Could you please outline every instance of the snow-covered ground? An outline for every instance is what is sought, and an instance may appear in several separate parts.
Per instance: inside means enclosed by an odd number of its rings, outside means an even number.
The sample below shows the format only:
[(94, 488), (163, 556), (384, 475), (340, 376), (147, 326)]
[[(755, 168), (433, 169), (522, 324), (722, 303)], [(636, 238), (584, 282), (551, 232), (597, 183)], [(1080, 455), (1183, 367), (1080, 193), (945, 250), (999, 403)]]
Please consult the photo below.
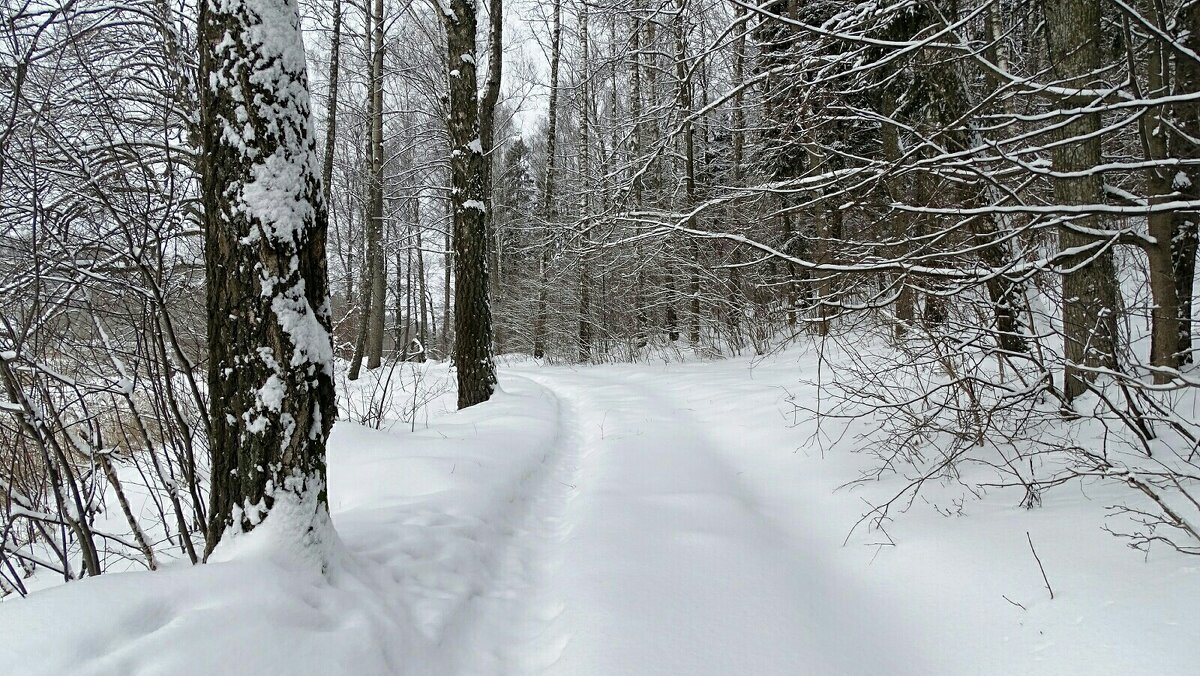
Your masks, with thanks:
[[(380, 431), (342, 420), (335, 428), (329, 462), (331, 508), (340, 539), (333, 565), (322, 575), (300, 551), (259, 530), (204, 566), (102, 576), (0, 603), (0, 672), (18, 674), (532, 674), (595, 675), (656, 674), (1192, 674), (1200, 660), (1194, 625), (1200, 601), (1200, 562), (1162, 548), (1145, 557), (1100, 529), (1114, 489), (1083, 485), (1048, 493), (1044, 508), (1019, 509), (1020, 494), (1001, 491), (959, 503), (964, 490), (946, 486), (919, 500), (883, 534), (851, 529), (868, 504), (897, 491), (900, 479), (840, 489), (871, 461), (839, 443), (823, 455), (813, 436), (840, 437), (838, 426), (797, 416), (787, 398), (812, 404), (818, 391), (801, 382), (816, 373), (813, 357), (787, 352), (766, 360), (570, 368), (517, 363), (501, 369), (502, 392), (492, 401), (465, 411), (440, 413), (452, 394), (398, 392), (390, 411), (403, 411), (405, 400), (422, 403), (415, 423), (383, 420)], [(1028, 541), (1033, 541), (1056, 597), (1051, 601)], [(427, 388), (446, 374), (433, 364), (426, 375)]]

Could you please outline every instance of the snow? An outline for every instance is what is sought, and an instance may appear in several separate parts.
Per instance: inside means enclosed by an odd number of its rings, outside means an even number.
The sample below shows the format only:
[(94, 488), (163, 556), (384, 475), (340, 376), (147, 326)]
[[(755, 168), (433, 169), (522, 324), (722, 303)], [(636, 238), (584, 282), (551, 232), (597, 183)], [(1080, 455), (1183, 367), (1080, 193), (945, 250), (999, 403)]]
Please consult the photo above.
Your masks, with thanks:
[[(327, 331), (309, 302), (305, 290), (305, 279), (297, 279), (296, 284), (272, 298), (271, 306), (283, 331), (288, 334), (294, 346), (294, 351), (290, 362), (293, 367), (308, 364), (316, 366), (324, 373), (333, 373), (333, 354), (331, 340)], [(322, 314), (327, 316), (328, 308), (323, 306)]]
[[(251, 178), (234, 197), (235, 207), (258, 223), (262, 231), (252, 231), (242, 243), (250, 246), (263, 234), (273, 241), (296, 243), (311, 223), (313, 207), (307, 196), (310, 177), (317, 175), (315, 147), (308, 130), (310, 109), (304, 48), (300, 34), (299, 15), (295, 0), (270, 0), (248, 3), (243, 0), (210, 0), (216, 8), (228, 12), (244, 11), (244, 22), (237, 37), (228, 34), (216, 47), (219, 69), (211, 73), (209, 85), (241, 99), (243, 79), (256, 89), (270, 93), (270, 99), (257, 95), (253, 101), (240, 101), (232, 119), (222, 119), (224, 140), (250, 158), (256, 159)], [(251, 118), (246, 105), (254, 106), (254, 115), (274, 137), (273, 151), (265, 157), (259, 157), (253, 131), (247, 122)], [(238, 56), (238, 39), (253, 49), (251, 57)]]
[(486, 211), (486, 207), (484, 203), (479, 200), (472, 199), (463, 201), (462, 208), (467, 209), (474, 209), (480, 211)]
[[(882, 532), (850, 531), (867, 504), (897, 491), (903, 477), (845, 488), (872, 460), (835, 441), (862, 431), (797, 415), (789, 400), (815, 406), (815, 357), (792, 351), (766, 359), (568, 368), (512, 360), (500, 370), (501, 390), (486, 404), (453, 413), (452, 374), (443, 364), (404, 365), (412, 374), (385, 378), (380, 368), (338, 396), (352, 404), (382, 385), (398, 388), (379, 430), (340, 419), (331, 438), (328, 497), (338, 539), (300, 544), (287, 539), (289, 512), (303, 519), (312, 506), (277, 504), (263, 526), (222, 543), (208, 565), (103, 576), (0, 602), (0, 665), (22, 674), (230, 673), (354, 674), (714, 674), (1190, 674), (1200, 657), (1192, 628), (1200, 590), (1196, 561), (1160, 547), (1143, 556), (1103, 531), (1107, 506), (1130, 498), (1113, 481), (1048, 492), (1042, 509), (1021, 510), (1017, 494), (1001, 490), (967, 501), (960, 483), (934, 487)], [(1051, 601), (1026, 539), (1028, 532), (1056, 595)], [(427, 412), (401, 421), (400, 416), (419, 400)]]

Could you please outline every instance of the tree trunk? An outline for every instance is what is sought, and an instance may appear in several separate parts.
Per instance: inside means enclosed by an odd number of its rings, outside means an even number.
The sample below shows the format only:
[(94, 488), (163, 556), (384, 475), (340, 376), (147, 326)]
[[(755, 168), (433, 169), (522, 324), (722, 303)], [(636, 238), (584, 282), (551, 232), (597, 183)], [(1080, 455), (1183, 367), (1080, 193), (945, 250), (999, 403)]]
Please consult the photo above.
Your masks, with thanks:
[(544, 239), (542, 245), (537, 313), (534, 324), (534, 358), (542, 358), (545, 354), (548, 313), (548, 281), (549, 255), (553, 234), (552, 230), (558, 216), (555, 196), (558, 82), (561, 52), (561, 0), (555, 0), (553, 9), (550, 70), (550, 92), (549, 96), (546, 153), (546, 169), (542, 197)]
[(372, 131), (374, 122), (374, 81), (373, 54), (374, 34), (372, 29), (374, 18), (373, 6), (364, 6), (364, 25), (365, 53), (371, 57), (372, 65), (368, 67), (367, 80), (366, 122), (367, 130), (365, 145), (366, 166), (362, 176), (366, 189), (367, 198), (363, 210), (364, 253), (361, 282), (359, 286), (359, 323), (348, 378), (352, 381), (357, 380), (370, 342), (370, 332), (373, 325), (374, 304), (375, 252), (378, 247), (378, 240), (373, 229), (378, 221), (373, 217), (374, 195), (372, 186), (373, 176), (374, 140)]
[[(1064, 273), (1062, 281), (1064, 352), (1067, 363), (1064, 378), (1064, 395), (1068, 402), (1085, 392), (1096, 375), (1089, 368), (1116, 368), (1117, 328), (1117, 285), (1111, 248), (1094, 255), (1085, 265)], [(1101, 34), (1099, 0), (1046, 0), (1045, 8), (1048, 46), (1053, 74), (1064, 86), (1084, 88), (1094, 85), (1093, 75), (1100, 67)], [(1101, 163), (1100, 117), (1098, 113), (1078, 114), (1060, 129), (1058, 141), (1063, 141), (1052, 150), (1053, 169), (1057, 174), (1053, 181), (1055, 202), (1065, 206), (1095, 204), (1102, 198), (1100, 177), (1096, 174), (1080, 177), (1065, 177), (1061, 173), (1090, 170)], [(1102, 226), (1097, 215), (1088, 214), (1076, 218), (1061, 229), (1060, 245), (1065, 250), (1093, 243), (1095, 238), (1072, 229), (1072, 225), (1093, 230)], [(1069, 97), (1068, 104), (1090, 104), (1090, 96)]]
[(740, 188), (744, 170), (743, 162), (745, 131), (744, 91), (746, 51), (746, 40), (745, 33), (748, 17), (746, 8), (741, 3), (734, 3), (735, 17), (734, 28), (735, 34), (734, 45), (733, 86), (737, 88), (734, 95), (732, 113), (732, 168), (736, 186)]
[[(448, 357), (451, 353), (451, 348), (449, 340), (449, 332), (452, 300), (451, 289), (451, 280), (454, 269), (454, 258), (451, 228), (446, 230), (444, 240), (444, 260), (442, 330), (439, 342), (442, 354)], [(454, 206), (450, 205), (449, 209), (453, 212)]]
[(374, 0), (373, 48), (371, 74), (371, 173), (369, 193), (370, 209), (370, 220), (368, 227), (371, 288), (369, 320), (369, 330), (366, 349), (368, 369), (378, 368), (381, 364), (382, 353), (385, 331), (387, 270), (386, 257), (383, 245), (384, 217), (383, 144), (383, 67), (385, 47), (384, 40), (384, 9), (383, 0)]
[(202, 169), (206, 264), (212, 471), (208, 555), (226, 529), (248, 531), (269, 517), (278, 502), (288, 503), (289, 519), (299, 519), (295, 540), (309, 544), (327, 542), (329, 523), (325, 479), (325, 443), (335, 418), (333, 359), (325, 251), (327, 218), (316, 171), (317, 157), (307, 96), (308, 87), (298, 5), (290, 0), (247, 0), (239, 4), (201, 3), (199, 23)]
[[(904, 339), (907, 335), (914, 317), (913, 293), (906, 274), (901, 272), (891, 282), (899, 286), (896, 293), (895, 310), (895, 323), (893, 327), (893, 338), (898, 342)], [(881, 126), (880, 134), (883, 159), (890, 165), (897, 165), (901, 158), (901, 151), (897, 124), (885, 121)], [(885, 197), (894, 203), (906, 203), (909, 198), (908, 181), (890, 174), (883, 182)], [(909, 233), (911, 218), (909, 212), (902, 210), (895, 210), (890, 213), (891, 235), (898, 242), (904, 242)], [(895, 94), (885, 90), (882, 95), (882, 112), (890, 121), (898, 108)], [(899, 258), (902, 252), (898, 251), (895, 257)]]
[(488, 74), (480, 100), (479, 121), (479, 136), (483, 153), (483, 182), (486, 206), (485, 219), (489, 257), (492, 261), (489, 279), (491, 297), (497, 296), (499, 283), (499, 250), (496, 217), (493, 196), (493, 165), (498, 157), (495, 144), (495, 110), (499, 97), (502, 77), (503, 55), (503, 0), (489, 0), (489, 29)]
[(427, 332), (430, 303), (427, 302), (427, 292), (426, 275), (424, 263), (420, 218), (420, 200), (419, 195), (412, 200), (413, 208), (413, 221), (415, 225), (415, 232), (416, 254), (420, 315), (417, 333), (424, 352), (429, 351), (426, 346), (428, 338)]
[[(639, 211), (644, 203), (644, 193), (645, 181), (638, 164), (642, 150), (645, 147), (643, 117), (642, 49), (641, 34), (644, 21), (640, 14), (643, 9), (641, 0), (635, 0), (633, 13), (631, 17), (630, 51), (631, 55), (630, 72), (630, 115), (633, 127), (630, 139), (630, 163), (635, 173), (631, 178), (631, 208)], [(648, 342), (648, 318), (644, 266), (639, 265), (636, 272), (634, 300), (635, 310), (635, 346), (640, 349)], [(635, 246), (635, 259), (641, 259), (642, 249), (640, 243)]]
[[(693, 210), (697, 201), (695, 149), (695, 125), (690, 119), (693, 113), (693, 90), (691, 74), (688, 69), (685, 15), (688, 0), (676, 0), (676, 14), (674, 18), (674, 28), (678, 110), (684, 125), (682, 137), (686, 202), (684, 208), (688, 213)], [(698, 349), (700, 338), (701, 310), (700, 295), (699, 247), (694, 239), (690, 242), (691, 264), (689, 290), (689, 339), (693, 349)], [(697, 218), (693, 215), (688, 218), (687, 227), (697, 229)]]
[(328, 93), (326, 134), (321, 178), (324, 204), (328, 207), (330, 203), (333, 167), (337, 131), (338, 87), (340, 68), (340, 53), (342, 17), (341, 0), (333, 0), (333, 19), (329, 71), (329, 89)]
[[(1180, 364), (1191, 364), (1195, 359), (1192, 351), (1193, 295), (1198, 242), (1200, 238), (1200, 212), (1180, 210), (1173, 215), (1172, 255), (1179, 314), (1177, 349)], [(1200, 201), (1200, 142), (1200, 103), (1193, 101), (1175, 105), (1171, 113), (1173, 124), (1167, 126), (1170, 155), (1183, 161), (1172, 179), (1172, 187), (1180, 193), (1178, 200)], [(1179, 14), (1174, 23), (1177, 39), (1194, 54), (1200, 54), (1200, 2), (1192, 0)], [(1194, 57), (1182, 55), (1176, 50), (1173, 54), (1176, 65), (1174, 82), (1176, 95), (1200, 93), (1200, 63)]]
[[(1147, 216), (1148, 233), (1153, 241), (1142, 245), (1147, 256), (1149, 283), (1151, 291), (1151, 337), (1150, 360), (1152, 365), (1161, 369), (1173, 369), (1179, 366), (1180, 318), (1179, 298), (1174, 277), (1173, 242), (1175, 232), (1174, 213), (1158, 212)], [(1165, 108), (1158, 107), (1148, 111), (1141, 117), (1139, 129), (1144, 152), (1148, 160), (1165, 160), (1168, 154), (1167, 135), (1161, 132), (1169, 126), (1164, 118)], [(1157, 45), (1150, 45), (1147, 61), (1147, 94), (1150, 98), (1165, 96), (1169, 93), (1162, 49)], [(1173, 199), (1172, 175), (1176, 172), (1171, 167), (1151, 168), (1145, 177), (1149, 203), (1154, 204)], [(1168, 371), (1155, 370), (1154, 381), (1160, 384), (1169, 382), (1171, 377)]]
[(451, 150), (451, 199), (455, 271), (454, 300), (455, 358), (458, 386), (458, 405), (461, 409), (489, 400), (494, 390), (496, 379), (492, 350), (492, 328), (488, 294), (487, 245), (484, 158), (480, 137), (479, 102), (477, 98), (476, 47), (476, 14), (473, 0), (450, 0), (450, 14), (444, 16), (448, 40), (449, 98), (449, 135)]
[(581, 253), (580, 260), (579, 289), (580, 299), (578, 321), (578, 359), (582, 364), (591, 361), (591, 345), (592, 339), (590, 287), (591, 277), (588, 243), (591, 205), (590, 200), (591, 181), (590, 156), (591, 149), (590, 132), (590, 106), (591, 86), (590, 53), (588, 30), (588, 0), (582, 0), (579, 5), (579, 27), (581, 58), (581, 74), (579, 88), (579, 126), (580, 140), (579, 153), (580, 193)]

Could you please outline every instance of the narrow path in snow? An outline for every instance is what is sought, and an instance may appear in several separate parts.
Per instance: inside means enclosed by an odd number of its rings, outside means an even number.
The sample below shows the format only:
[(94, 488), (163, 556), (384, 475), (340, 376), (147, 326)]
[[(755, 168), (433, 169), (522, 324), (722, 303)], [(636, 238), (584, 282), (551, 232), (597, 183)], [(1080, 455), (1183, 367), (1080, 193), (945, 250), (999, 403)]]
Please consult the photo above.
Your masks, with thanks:
[[(839, 600), (805, 555), (791, 546), (789, 538), (775, 527), (704, 427), (722, 422), (697, 420), (646, 381), (630, 382), (617, 371), (594, 369), (575, 372), (542, 371), (524, 374), (554, 392), (561, 402), (563, 440), (577, 464), (569, 487), (574, 496), (562, 505), (560, 550), (539, 577), (536, 603), (562, 609), (542, 632), (542, 643), (529, 648), (535, 659), (512, 673), (589, 674), (757, 674), (842, 673), (844, 667), (894, 664), (899, 652), (892, 646), (876, 646), (880, 660), (860, 650), (845, 656), (841, 637), (829, 634), (854, 626), (854, 618), (836, 617)], [(539, 668), (554, 651), (556, 659)], [(563, 486), (547, 485), (555, 493)]]
[(539, 461), (519, 483), (509, 500), (517, 516), (510, 523), (505, 543), (492, 571), (491, 585), (460, 610), (453, 626), (447, 629), (448, 651), (461, 674), (538, 674), (557, 660), (563, 649), (564, 637), (554, 630), (554, 623), (563, 610), (561, 600), (540, 587), (559, 563), (570, 528), (565, 518), (568, 504), (576, 493), (582, 450), (569, 402), (565, 402), (552, 390), (530, 378), (516, 377), (530, 381), (548, 397), (556, 401), (556, 436)]

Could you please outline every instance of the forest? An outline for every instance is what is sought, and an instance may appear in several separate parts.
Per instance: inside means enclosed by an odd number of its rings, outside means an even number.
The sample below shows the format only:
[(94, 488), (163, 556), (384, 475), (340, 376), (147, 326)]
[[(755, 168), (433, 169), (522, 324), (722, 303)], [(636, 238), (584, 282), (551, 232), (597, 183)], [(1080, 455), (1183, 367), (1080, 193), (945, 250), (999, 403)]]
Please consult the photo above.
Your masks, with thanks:
[[(216, 673), (231, 663), (200, 645), (211, 606), (267, 640), (246, 673), (581, 674), (654, 673), (1187, 673), (1200, 658), (1185, 616), (1200, 598), (1200, 382), (1196, 264), (1200, 237), (1200, 0), (0, 0), (0, 660), (22, 673)], [(938, 593), (951, 597), (972, 619), (936, 625)], [(38, 626), (73, 611), (87, 618), (61, 638)], [(925, 640), (959, 630), (963, 651), (949, 658)], [(119, 608), (121, 619), (99, 649), (96, 627)], [(1002, 651), (996, 622), (1020, 635)], [(336, 617), (344, 634), (308, 634)]]

